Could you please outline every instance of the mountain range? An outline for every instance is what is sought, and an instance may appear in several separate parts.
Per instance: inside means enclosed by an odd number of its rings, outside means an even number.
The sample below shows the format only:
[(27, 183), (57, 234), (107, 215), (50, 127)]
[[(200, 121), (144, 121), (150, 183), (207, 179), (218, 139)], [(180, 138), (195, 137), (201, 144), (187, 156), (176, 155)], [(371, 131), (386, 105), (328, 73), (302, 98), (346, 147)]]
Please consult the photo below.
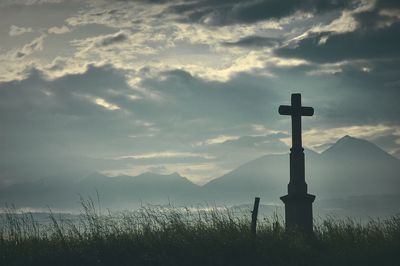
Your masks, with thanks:
[[(236, 169), (201, 186), (195, 184), (176, 173), (165, 175), (146, 173), (136, 176), (122, 176), (110, 177), (96, 173), (80, 178), (49, 178), (30, 183), (14, 184), (0, 191), (0, 203), (11, 202), (20, 207), (39, 207), (48, 206), (58, 208), (70, 208), (78, 202), (79, 195), (95, 197), (99, 193), (102, 204), (112, 209), (131, 208), (144, 203), (162, 204), (169, 202), (180, 205), (190, 205), (198, 203), (206, 203), (230, 205), (237, 205), (251, 202), (255, 196), (259, 196), (264, 204), (281, 204), (279, 197), (286, 194), (289, 177), (289, 154), (284, 154), (263, 156), (242, 165)], [(368, 141), (351, 137), (346, 135), (321, 154), (310, 150), (305, 150), (306, 166), (306, 181), (308, 185), (309, 193), (317, 195), (316, 205), (333, 209), (355, 208), (364, 209), (368, 213), (368, 205), (376, 210), (385, 209), (390, 205), (389, 212), (400, 212), (400, 160), (392, 156)]]
[[(329, 148), (320, 154), (309, 150), (305, 150), (306, 177), (309, 193), (318, 195), (320, 199), (342, 198), (352, 196), (383, 194), (400, 194), (400, 160), (392, 156), (368, 141), (351, 137), (346, 135)], [(220, 199), (232, 199), (243, 200), (239, 198), (248, 195), (259, 195), (268, 200), (275, 201), (281, 196), (286, 194), (289, 177), (289, 154), (282, 155), (267, 155), (249, 162), (230, 172), (206, 184), (202, 189), (208, 193), (210, 197), (219, 195)]]

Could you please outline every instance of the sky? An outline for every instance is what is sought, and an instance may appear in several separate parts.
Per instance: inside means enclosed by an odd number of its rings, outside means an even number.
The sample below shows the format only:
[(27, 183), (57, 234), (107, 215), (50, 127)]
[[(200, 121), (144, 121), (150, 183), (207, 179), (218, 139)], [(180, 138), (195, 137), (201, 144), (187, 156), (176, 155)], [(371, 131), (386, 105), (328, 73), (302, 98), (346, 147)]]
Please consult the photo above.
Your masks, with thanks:
[(305, 147), (320, 152), (345, 135), (367, 139), (395, 156), (400, 157), (400, 3), (396, 1), (251, 0), (247, 1), (231, 0), (169, 0), (115, 1), (107, 0), (1, 0), (0, 8), (0, 186), (54, 176), (97, 171), (112, 175), (135, 175), (148, 171), (163, 174), (177, 172), (198, 184), (202, 184), (262, 155), (288, 152), (290, 145), (290, 118), (278, 114), (279, 104), (290, 104), (290, 93), (302, 93), (303, 105), (315, 107), (315, 116), (303, 118), (303, 142)]

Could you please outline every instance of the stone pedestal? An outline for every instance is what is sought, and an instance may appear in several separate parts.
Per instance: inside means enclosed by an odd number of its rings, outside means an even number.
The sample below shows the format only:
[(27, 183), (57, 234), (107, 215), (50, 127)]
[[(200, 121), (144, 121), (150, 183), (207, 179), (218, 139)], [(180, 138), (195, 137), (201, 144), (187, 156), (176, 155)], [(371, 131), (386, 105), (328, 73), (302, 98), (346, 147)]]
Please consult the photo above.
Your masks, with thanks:
[(313, 223), (312, 204), (315, 199), (315, 195), (308, 194), (298, 195), (288, 194), (279, 198), (284, 202), (285, 206), (285, 217), (286, 229), (288, 231), (297, 229), (306, 233), (313, 233)]

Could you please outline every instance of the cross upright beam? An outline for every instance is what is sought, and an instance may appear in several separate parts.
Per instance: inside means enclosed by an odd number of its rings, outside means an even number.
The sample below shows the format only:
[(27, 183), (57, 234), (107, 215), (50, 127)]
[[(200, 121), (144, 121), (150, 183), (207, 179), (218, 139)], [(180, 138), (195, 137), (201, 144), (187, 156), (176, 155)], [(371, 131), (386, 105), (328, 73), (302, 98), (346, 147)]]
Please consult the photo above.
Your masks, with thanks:
[(286, 229), (289, 230), (297, 228), (308, 233), (312, 232), (313, 229), (312, 206), (315, 196), (307, 193), (307, 185), (305, 181), (305, 171), (304, 150), (302, 146), (301, 128), (301, 116), (312, 116), (315, 110), (311, 107), (306, 107), (301, 105), (301, 94), (297, 93), (291, 95), (291, 105), (281, 105), (279, 108), (279, 114), (291, 116), (292, 124), (292, 146), (290, 156), (290, 181), (288, 185), (288, 194), (280, 198), (285, 203), (285, 215)]

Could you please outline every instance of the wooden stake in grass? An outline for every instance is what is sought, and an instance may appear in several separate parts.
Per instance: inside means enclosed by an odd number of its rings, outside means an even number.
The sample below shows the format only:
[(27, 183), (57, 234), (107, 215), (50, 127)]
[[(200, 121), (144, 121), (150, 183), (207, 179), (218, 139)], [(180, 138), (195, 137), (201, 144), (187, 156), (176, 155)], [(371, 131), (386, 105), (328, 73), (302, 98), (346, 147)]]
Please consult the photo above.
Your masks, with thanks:
[(259, 197), (255, 197), (255, 199), (252, 213), (251, 230), (252, 235), (255, 236), (256, 234), (257, 219), (258, 213), (259, 203), (260, 199)]

